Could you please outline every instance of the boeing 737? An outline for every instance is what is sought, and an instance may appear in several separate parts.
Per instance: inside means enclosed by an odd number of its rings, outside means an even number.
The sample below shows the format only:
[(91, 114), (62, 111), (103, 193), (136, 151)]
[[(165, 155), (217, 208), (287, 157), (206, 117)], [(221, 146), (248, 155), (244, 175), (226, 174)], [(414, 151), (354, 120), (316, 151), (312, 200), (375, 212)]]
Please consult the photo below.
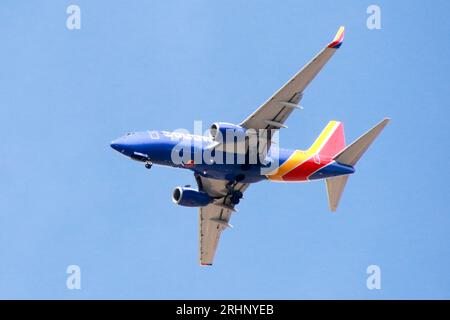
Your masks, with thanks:
[(322, 179), (325, 180), (329, 206), (333, 212), (337, 209), (341, 196), (349, 176), (355, 172), (354, 166), (388, 123), (389, 119), (384, 119), (351, 144), (346, 145), (343, 124), (338, 121), (330, 121), (308, 150), (291, 150), (280, 148), (277, 139), (279, 130), (286, 127), (285, 123), (290, 114), (297, 109), (301, 109), (300, 102), (306, 88), (328, 61), (341, 46), (344, 36), (344, 27), (340, 27), (334, 39), (282, 87), (255, 111), (239, 124), (220, 122), (212, 124), (207, 134), (196, 135), (175, 131), (162, 131), (154, 130), (130, 133), (113, 141), (111, 147), (129, 158), (142, 162), (149, 170), (153, 164), (192, 170), (198, 187), (185, 186), (175, 188), (172, 195), (173, 202), (182, 206), (199, 208), (199, 247), (201, 265), (212, 265), (221, 233), (230, 226), (230, 218), (250, 184), (266, 180), (281, 182), (302, 182)]

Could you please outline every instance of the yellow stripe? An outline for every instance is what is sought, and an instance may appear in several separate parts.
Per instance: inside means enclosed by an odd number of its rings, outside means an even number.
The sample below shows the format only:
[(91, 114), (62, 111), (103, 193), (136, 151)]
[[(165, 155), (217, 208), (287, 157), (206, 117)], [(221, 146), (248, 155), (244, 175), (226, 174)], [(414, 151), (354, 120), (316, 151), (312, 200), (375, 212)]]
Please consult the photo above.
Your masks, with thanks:
[(330, 121), (323, 131), (321, 133), (319, 136), (312, 145), (307, 151), (307, 153), (311, 154), (311, 156), (319, 152), (323, 145), (335, 128), (337, 123), (336, 121)]
[(309, 149), (305, 151), (295, 150), (291, 156), (278, 168), (266, 175), (269, 180), (278, 181), (283, 181), (282, 177), (286, 174), (302, 164), (309, 159), (315, 154), (319, 152), (322, 147), (323, 147), (324, 143), (332, 133), (337, 125), (337, 121), (330, 121)]
[(293, 153), (281, 166), (270, 173), (266, 176), (271, 180), (275, 180), (282, 181), (282, 176), (292, 170), (301, 163), (302, 163), (309, 158), (305, 151), (297, 150), (296, 149)]

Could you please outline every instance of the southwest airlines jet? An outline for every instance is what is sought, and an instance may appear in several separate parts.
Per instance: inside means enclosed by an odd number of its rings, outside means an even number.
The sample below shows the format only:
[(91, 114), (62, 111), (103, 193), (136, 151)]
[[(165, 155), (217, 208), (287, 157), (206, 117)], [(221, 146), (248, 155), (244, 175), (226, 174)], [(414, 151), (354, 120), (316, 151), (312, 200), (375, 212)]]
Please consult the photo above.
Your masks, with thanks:
[(301, 109), (300, 102), (306, 88), (342, 44), (344, 36), (344, 27), (340, 27), (334, 39), (280, 89), (255, 111), (238, 125), (221, 122), (215, 123), (211, 126), (207, 135), (196, 135), (174, 131), (150, 131), (130, 133), (112, 142), (111, 147), (129, 158), (145, 163), (146, 168), (150, 168), (154, 164), (187, 169), (192, 171), (196, 180), (197, 188), (189, 186), (175, 188), (172, 195), (173, 202), (179, 205), (199, 208), (199, 241), (201, 265), (212, 265), (220, 236), (223, 230), (231, 226), (229, 220), (244, 192), (250, 184), (265, 180), (284, 182), (302, 182), (321, 179), (325, 180), (328, 197), (329, 206), (332, 211), (336, 210), (349, 175), (355, 172), (355, 164), (389, 122), (387, 118), (380, 122), (350, 145), (345, 144), (343, 123), (336, 121), (329, 122), (315, 141), (307, 150), (291, 150), (279, 148), (277, 139), (279, 130), (286, 127), (285, 123), (290, 114), (297, 109)]

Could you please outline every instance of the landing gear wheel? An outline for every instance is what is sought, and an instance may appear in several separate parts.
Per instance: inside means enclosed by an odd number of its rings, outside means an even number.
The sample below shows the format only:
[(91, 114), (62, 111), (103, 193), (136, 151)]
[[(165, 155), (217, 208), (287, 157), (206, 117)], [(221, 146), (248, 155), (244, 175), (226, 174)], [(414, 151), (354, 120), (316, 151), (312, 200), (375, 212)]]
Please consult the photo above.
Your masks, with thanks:
[(231, 202), (235, 205), (239, 204), (240, 200), (239, 198), (233, 195), (231, 198)]
[(226, 187), (228, 191), (228, 196), (232, 204), (236, 205), (239, 204), (240, 200), (243, 196), (242, 192), (239, 190), (234, 190), (237, 184), (245, 178), (243, 175), (237, 175), (234, 180), (230, 181), (226, 184)]
[(230, 199), (232, 203), (236, 205), (239, 204), (240, 200), (243, 196), (242, 192), (238, 190), (236, 190), (232, 192)]
[(152, 163), (150, 162), (146, 162), (145, 164), (145, 168), (150, 169), (151, 169), (152, 165)]
[(235, 190), (233, 193), (233, 197), (237, 197), (235, 198), (241, 199), (243, 196), (242, 192), (238, 190)]

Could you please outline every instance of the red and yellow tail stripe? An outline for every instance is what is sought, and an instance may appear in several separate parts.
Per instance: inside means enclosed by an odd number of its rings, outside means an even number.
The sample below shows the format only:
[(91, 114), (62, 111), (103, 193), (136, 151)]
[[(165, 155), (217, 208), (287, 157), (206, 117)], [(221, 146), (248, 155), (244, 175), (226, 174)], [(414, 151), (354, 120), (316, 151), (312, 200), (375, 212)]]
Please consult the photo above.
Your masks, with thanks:
[(294, 151), (290, 157), (278, 168), (266, 176), (268, 179), (276, 181), (306, 181), (309, 176), (332, 161), (333, 157), (345, 147), (345, 140), (342, 122), (330, 121), (323, 131), (308, 150), (304, 151), (298, 150)]

